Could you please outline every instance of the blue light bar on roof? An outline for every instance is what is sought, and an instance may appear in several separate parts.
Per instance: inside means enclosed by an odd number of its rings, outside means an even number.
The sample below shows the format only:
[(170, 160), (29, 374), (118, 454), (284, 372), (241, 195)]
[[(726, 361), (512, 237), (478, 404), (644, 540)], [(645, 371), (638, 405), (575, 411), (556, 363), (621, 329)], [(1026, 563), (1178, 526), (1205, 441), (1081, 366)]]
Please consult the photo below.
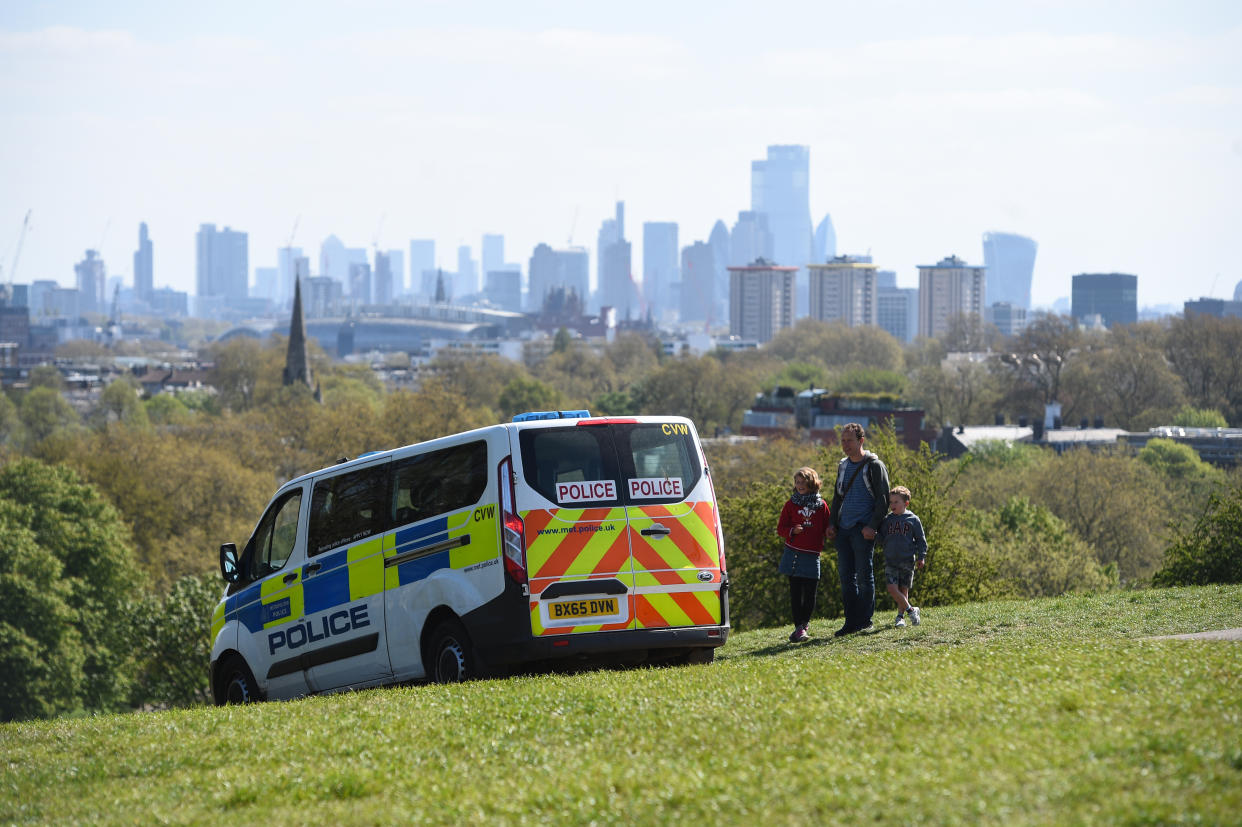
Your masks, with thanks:
[(591, 417), (589, 410), (566, 410), (564, 411), (537, 411), (527, 412), (515, 415), (512, 420), (514, 422), (520, 422), (540, 420), (561, 419), (573, 419)]

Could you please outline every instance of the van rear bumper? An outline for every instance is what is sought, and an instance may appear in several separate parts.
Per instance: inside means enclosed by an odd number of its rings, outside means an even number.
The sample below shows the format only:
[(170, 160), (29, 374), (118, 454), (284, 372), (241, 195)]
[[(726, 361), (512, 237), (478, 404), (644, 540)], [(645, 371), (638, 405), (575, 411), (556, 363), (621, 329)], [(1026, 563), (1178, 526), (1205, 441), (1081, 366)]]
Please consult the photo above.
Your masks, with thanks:
[[(729, 631), (727, 607), (722, 614), (727, 622), (722, 625), (573, 633), (533, 637), (527, 599), (516, 585), (509, 583), (506, 592), (463, 618), (475, 644), (475, 654), (491, 669), (572, 659), (593, 660), (598, 657), (614, 656), (618, 662), (624, 662), (623, 653), (629, 653), (643, 659), (661, 659), (660, 655), (677, 656), (679, 650), (720, 647), (727, 641)], [(727, 604), (727, 596), (721, 600)]]

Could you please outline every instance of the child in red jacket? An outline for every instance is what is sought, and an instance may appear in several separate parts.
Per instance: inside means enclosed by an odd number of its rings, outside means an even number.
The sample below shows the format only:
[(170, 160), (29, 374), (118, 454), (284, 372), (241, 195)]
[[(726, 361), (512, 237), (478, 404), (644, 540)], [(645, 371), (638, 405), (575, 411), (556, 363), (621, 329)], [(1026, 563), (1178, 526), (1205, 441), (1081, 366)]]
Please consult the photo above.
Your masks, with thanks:
[(810, 467), (803, 467), (796, 472), (793, 479), (794, 491), (782, 509), (778, 523), (777, 532), (786, 542), (779, 569), (780, 573), (789, 577), (792, 613), (795, 628), (789, 639), (791, 643), (808, 640), (808, 626), (815, 607), (817, 587), (820, 575), (820, 554), (824, 547), (829, 521), (829, 507), (820, 495), (821, 479), (818, 473)]

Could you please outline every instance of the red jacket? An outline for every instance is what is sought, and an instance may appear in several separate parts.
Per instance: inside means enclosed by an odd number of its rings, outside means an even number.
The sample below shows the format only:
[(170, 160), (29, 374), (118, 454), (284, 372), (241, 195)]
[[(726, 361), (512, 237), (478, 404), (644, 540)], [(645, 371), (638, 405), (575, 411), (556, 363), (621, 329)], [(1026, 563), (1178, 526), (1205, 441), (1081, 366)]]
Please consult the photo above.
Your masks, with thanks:
[[(791, 548), (812, 553), (819, 553), (825, 546), (826, 532), (830, 523), (828, 506), (826, 502), (823, 507), (807, 514), (790, 500), (785, 503), (778, 522), (777, 532)], [(796, 534), (792, 534), (792, 528), (800, 523), (803, 527), (802, 531)]]

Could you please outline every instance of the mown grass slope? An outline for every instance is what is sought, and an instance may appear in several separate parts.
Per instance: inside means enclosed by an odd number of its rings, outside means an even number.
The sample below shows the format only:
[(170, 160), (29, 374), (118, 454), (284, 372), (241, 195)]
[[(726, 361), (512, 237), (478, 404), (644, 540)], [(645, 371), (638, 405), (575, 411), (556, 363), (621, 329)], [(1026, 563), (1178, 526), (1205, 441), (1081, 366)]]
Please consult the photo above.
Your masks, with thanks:
[(735, 635), (713, 665), (526, 677), (456, 686), (409, 687), (226, 709), (209, 708), (0, 726), (0, 821), (22, 823), (610, 823), (668, 823), (697, 820), (737, 823), (879, 822), (883, 823), (1236, 822), (1242, 803), (1242, 642), (1146, 640), (1151, 636), (1242, 626), (1242, 587), (1208, 587), (961, 606), (926, 610), (922, 626), (836, 640), (827, 622), (814, 623), (811, 643), (785, 644), (786, 628)]

